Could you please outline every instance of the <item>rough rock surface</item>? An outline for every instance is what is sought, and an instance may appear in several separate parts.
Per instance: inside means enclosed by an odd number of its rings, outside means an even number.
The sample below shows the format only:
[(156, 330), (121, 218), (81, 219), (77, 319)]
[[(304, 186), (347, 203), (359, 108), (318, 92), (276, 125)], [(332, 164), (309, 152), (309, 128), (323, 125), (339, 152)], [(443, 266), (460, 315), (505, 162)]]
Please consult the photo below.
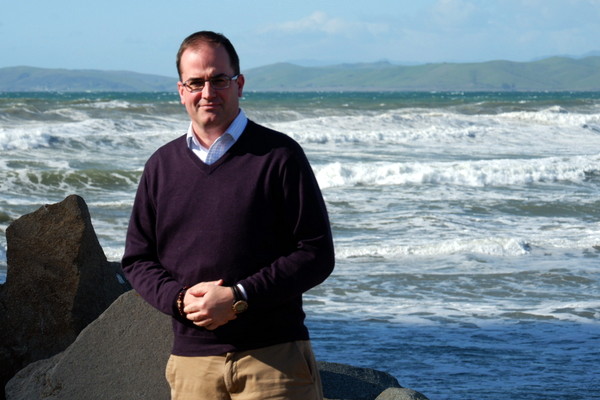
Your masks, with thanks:
[(7, 399), (15, 400), (38, 399), (43, 398), (48, 400), (63, 399), (121, 399), (126, 400), (169, 399), (169, 388), (164, 376), (164, 367), (169, 356), (172, 337), (170, 318), (152, 308), (135, 291), (129, 291), (117, 299), (100, 317), (81, 332), (77, 339), (66, 351), (51, 358), (30, 365), (18, 373), (6, 386)]
[[(122, 277), (119, 263), (108, 262), (95, 234), (86, 202), (80, 197), (72, 195), (59, 203), (45, 206), (30, 214), (23, 216), (9, 225), (6, 231), (7, 245), (7, 275), (5, 284), (0, 286), (0, 388), (18, 371), (32, 362), (52, 356), (64, 350), (74, 341), (81, 330), (94, 320), (120, 295), (131, 288)], [(0, 390), (0, 400), (5, 392)]]
[(352, 367), (342, 364), (320, 362), (319, 367), (322, 380), (324, 395), (329, 399), (371, 400), (377, 397), (381, 393), (388, 388), (402, 388), (397, 379), (386, 373), (372, 369)]
[[(7, 400), (27, 400), (43, 398), (47, 400), (109, 399), (116, 400), (169, 399), (169, 388), (163, 373), (170, 351), (172, 335), (169, 317), (153, 309), (134, 291), (129, 291), (121, 296), (95, 321), (82, 331), (78, 338), (66, 351), (49, 359), (34, 363), (18, 373), (6, 386)], [(339, 364), (319, 362), (326, 399), (355, 400), (373, 400), (389, 387), (401, 390), (397, 380), (388, 374), (382, 372)], [(423, 397), (387, 397), (379, 399), (406, 400), (410, 399), (427, 400)]]
[(375, 400), (428, 400), (424, 395), (411, 389), (405, 388), (388, 388), (379, 395)]

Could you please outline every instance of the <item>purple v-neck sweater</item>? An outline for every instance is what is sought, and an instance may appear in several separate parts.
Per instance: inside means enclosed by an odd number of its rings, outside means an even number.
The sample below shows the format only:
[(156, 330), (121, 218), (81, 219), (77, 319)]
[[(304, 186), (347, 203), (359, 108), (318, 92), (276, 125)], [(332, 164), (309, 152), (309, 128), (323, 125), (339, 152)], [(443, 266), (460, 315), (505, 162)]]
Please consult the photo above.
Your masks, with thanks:
[[(231, 149), (213, 165), (204, 164), (187, 147), (184, 135), (158, 149), (147, 162), (137, 191), (127, 235), (125, 252), (122, 262), (124, 272), (132, 285), (151, 305), (173, 317), (174, 341), (172, 354), (186, 356), (218, 355), (226, 352), (256, 348), (289, 341), (308, 339), (308, 331), (304, 324), (305, 315), (302, 309), (302, 293), (322, 282), (333, 271), (334, 257), (332, 238), (325, 204), (311, 168), (301, 147), (289, 137), (249, 121), (245, 131)], [(224, 278), (226, 287), (240, 282), (246, 290), (250, 308), (236, 319), (213, 331), (197, 327), (179, 315), (176, 306), (177, 295), (183, 287)]]

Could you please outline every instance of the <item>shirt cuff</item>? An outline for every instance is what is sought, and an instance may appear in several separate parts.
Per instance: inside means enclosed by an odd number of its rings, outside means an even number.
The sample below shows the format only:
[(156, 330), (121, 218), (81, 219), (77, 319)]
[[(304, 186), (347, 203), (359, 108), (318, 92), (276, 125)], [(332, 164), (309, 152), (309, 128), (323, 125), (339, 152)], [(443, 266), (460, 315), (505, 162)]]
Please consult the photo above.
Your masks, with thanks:
[(246, 292), (244, 288), (241, 284), (238, 284), (236, 285), (242, 295), (244, 299), (244, 300), (248, 300), (248, 297)]

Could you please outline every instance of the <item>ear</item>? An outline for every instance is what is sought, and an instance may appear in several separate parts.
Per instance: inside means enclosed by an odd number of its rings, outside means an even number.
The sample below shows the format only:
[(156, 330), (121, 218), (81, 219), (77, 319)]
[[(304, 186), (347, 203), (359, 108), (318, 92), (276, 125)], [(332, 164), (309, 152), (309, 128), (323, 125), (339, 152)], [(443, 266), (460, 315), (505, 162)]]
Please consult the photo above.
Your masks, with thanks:
[(180, 97), (180, 100), (181, 104), (185, 104), (184, 95), (186, 90), (183, 85), (182, 82), (178, 82), (177, 84), (178, 88), (178, 92)]
[(242, 97), (243, 93), (243, 88), (245, 83), (245, 79), (244, 75), (240, 74), (237, 79), (238, 89), (238, 97)]

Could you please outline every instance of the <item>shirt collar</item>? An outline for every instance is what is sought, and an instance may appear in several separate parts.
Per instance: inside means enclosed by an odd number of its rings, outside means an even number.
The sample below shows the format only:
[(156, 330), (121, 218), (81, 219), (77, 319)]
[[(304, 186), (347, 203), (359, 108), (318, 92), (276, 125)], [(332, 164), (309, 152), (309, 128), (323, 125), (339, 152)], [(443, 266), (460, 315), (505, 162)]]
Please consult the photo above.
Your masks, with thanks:
[[(244, 111), (240, 107), (240, 111), (234, 120), (226, 130), (223, 134), (230, 134), (233, 139), (233, 143), (238, 140), (247, 125), (248, 119)], [(192, 123), (190, 122), (187, 132), (186, 136), (187, 144), (190, 149), (199, 149), (203, 148), (200, 144), (194, 133)]]

